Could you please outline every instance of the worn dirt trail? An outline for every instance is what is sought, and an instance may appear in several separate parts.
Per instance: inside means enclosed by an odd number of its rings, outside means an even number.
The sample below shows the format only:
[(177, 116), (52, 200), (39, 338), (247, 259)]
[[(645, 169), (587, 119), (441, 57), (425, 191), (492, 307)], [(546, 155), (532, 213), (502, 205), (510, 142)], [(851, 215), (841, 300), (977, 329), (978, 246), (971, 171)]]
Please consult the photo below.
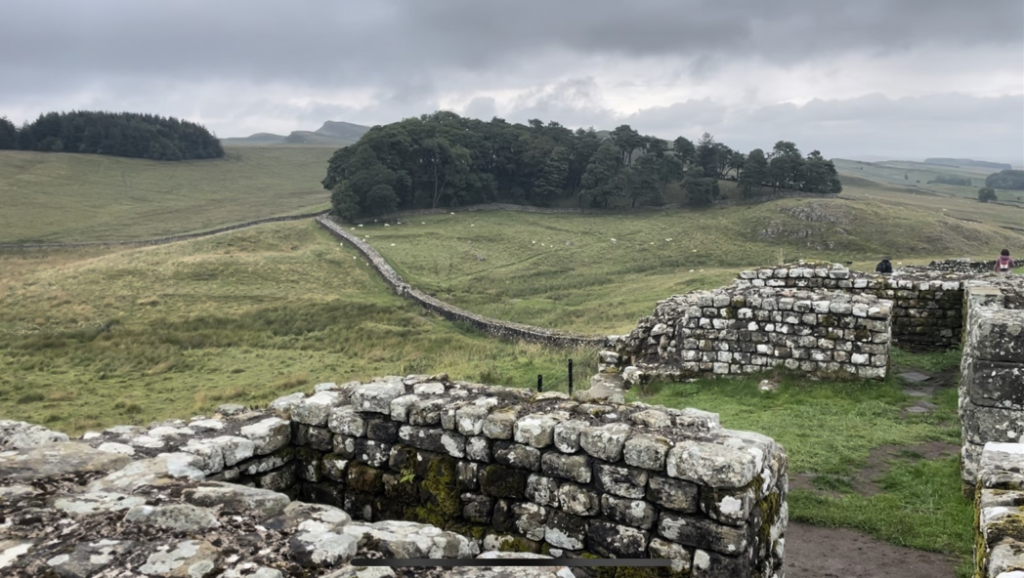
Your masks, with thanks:
[(894, 546), (852, 530), (824, 528), (791, 522), (787, 526), (785, 549), (785, 574), (787, 578), (890, 578), (896, 576), (903, 578), (955, 578), (958, 559), (953, 556)]

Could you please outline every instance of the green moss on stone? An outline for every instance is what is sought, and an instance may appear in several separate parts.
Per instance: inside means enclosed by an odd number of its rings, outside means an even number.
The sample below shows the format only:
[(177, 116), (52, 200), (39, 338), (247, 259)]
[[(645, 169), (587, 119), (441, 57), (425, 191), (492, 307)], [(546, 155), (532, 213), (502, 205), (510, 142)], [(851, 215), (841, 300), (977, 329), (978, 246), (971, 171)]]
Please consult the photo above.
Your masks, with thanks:
[(521, 499), (525, 496), (527, 473), (522, 471), (495, 464), (490, 464), (480, 474), (480, 484), (481, 490), (484, 494), (495, 497)]
[(524, 538), (511, 536), (507, 536), (500, 540), (499, 552), (523, 552), (536, 553), (538, 549), (537, 544)]
[(422, 504), (407, 509), (406, 519), (433, 525), (443, 529), (449, 529), (458, 523), (461, 516), (461, 509), (455, 460), (447, 456), (433, 458), (427, 466), (427, 475), (419, 485), (422, 493), (426, 493), (428, 499)]

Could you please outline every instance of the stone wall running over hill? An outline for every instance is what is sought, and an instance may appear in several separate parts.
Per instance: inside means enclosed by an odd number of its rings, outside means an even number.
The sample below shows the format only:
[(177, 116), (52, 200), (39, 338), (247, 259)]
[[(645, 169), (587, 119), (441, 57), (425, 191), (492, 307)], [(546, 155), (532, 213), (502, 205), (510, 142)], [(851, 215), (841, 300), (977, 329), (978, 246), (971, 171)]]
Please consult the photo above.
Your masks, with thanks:
[(1020, 308), (1019, 298), (1024, 292), (1024, 277), (1004, 277), (991, 280), (968, 281), (965, 300), (967, 315), (964, 346), (961, 362), (961, 378), (959, 394), (959, 411), (962, 424), (962, 476), (965, 486), (973, 485), (977, 476), (977, 468), (983, 448), (987, 442), (1024, 442), (1024, 309)]
[(586, 336), (483, 317), (441, 301), (426, 293), (414, 288), (403, 280), (377, 251), (357, 236), (348, 232), (340, 225), (324, 214), (316, 219), (319, 225), (336, 237), (350, 244), (363, 254), (388, 285), (399, 295), (410, 299), (452, 321), (467, 323), (482, 331), (502, 338), (543, 343), (559, 346), (599, 346), (605, 338), (599, 336)]
[(1024, 444), (996, 443), (990, 442), (985, 445), (980, 457), (976, 494), (975, 543), (976, 570), (974, 576), (978, 578), (1019, 578), (1024, 575)]
[(603, 370), (617, 371), (625, 366), (636, 367), (640, 374), (669, 376), (674, 379), (694, 378), (704, 374), (739, 374), (763, 371), (779, 365), (810, 373), (854, 375), (866, 378), (885, 378), (889, 357), (891, 302), (866, 295), (850, 295), (843, 293), (753, 286), (755, 280), (764, 285), (764, 279), (738, 280), (734, 285), (711, 292), (694, 292), (659, 302), (652, 316), (641, 319), (637, 328), (627, 336), (608, 339), (612, 351), (602, 353)]
[[(274, 401), (266, 411), (223, 405), (215, 416), (154, 424), (148, 428), (127, 425), (84, 435), (81, 441), (63, 441), (63, 436), (24, 424), (4, 423), (5, 447), (17, 448), (0, 454), (0, 515), (11, 522), (0, 541), (0, 573), (6, 576), (37, 576), (53, 570), (62, 576), (172, 576), (314, 576), (356, 576), (352, 557), (464, 558), (498, 550), (522, 552), (521, 556), (665, 558), (681, 576), (780, 576), (787, 511), (787, 455), (769, 437), (720, 428), (717, 414), (633, 404), (576, 403), (564, 396), (449, 381), (443, 376), (388, 377), (371, 383), (319, 384), (311, 397), (300, 392)], [(520, 576), (555, 576), (557, 561), (549, 568), (516, 572)]]

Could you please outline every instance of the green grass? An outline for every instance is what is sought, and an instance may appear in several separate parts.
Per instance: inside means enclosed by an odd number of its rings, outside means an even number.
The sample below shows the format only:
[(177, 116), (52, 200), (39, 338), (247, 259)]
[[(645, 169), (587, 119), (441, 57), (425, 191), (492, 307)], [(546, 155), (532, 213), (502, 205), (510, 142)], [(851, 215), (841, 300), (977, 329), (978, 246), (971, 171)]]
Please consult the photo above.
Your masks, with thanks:
[(596, 351), (563, 350), (499, 341), (446, 321), (391, 293), (364, 260), (308, 222), (274, 224), (161, 247), (119, 250), (41, 251), (0, 254), (0, 387), (4, 418), (24, 420), (75, 433), (91, 428), (206, 413), (220, 403), (261, 404), (296, 390), (310, 390), (316, 382), (371, 378), (379, 375), (448, 372), (452, 378), (515, 386), (535, 386), (537, 374), (544, 374), (548, 390), (564, 389), (565, 360), (575, 358), (579, 384), (596, 371)]
[[(591, 333), (628, 331), (640, 316), (649, 315), (657, 301), (677, 293), (727, 284), (741, 268), (805, 259), (853, 262), (855, 267), (872, 271), (880, 256), (891, 253), (898, 262), (926, 262), (932, 258), (993, 255), (1008, 244), (1020, 244), (1020, 235), (993, 226), (966, 222), (917, 210), (839, 198), (824, 200), (793, 199), (748, 207), (610, 215), (559, 215), (499, 212), (411, 217), (400, 225), (369, 224), (353, 229), (375, 247), (408, 282), (458, 306), (493, 317), (542, 326)], [(799, 212), (808, 208), (838, 222), (809, 221)]]
[[(834, 162), (842, 177), (858, 177), (868, 179), (888, 186), (912, 189), (944, 195), (972, 199), (976, 202), (978, 189), (985, 186), (986, 177), (1000, 170), (978, 167), (956, 167), (936, 165), (907, 161), (866, 162), (835, 159)], [(961, 186), (929, 183), (941, 175), (971, 178), (971, 186)], [(1000, 201), (1020, 203), (1024, 202), (1024, 193), (1018, 191), (998, 190), (997, 195)]]
[(328, 208), (329, 200), (320, 183), (333, 147), (228, 147), (224, 159), (171, 162), (163, 162), (96, 155), (10, 151), (0, 152), (0, 243), (21, 242), (104, 241), (135, 240), (204, 230), (265, 217), (299, 213)]
[[(933, 402), (939, 407), (931, 414), (901, 414), (901, 409), (914, 401), (900, 391), (902, 386), (894, 376), (884, 382), (817, 382), (782, 373), (779, 391), (767, 395), (756, 390), (759, 377), (721, 381), (705, 380), (684, 384), (654, 384), (644, 392), (631, 393), (632, 398), (672, 407), (695, 407), (719, 413), (724, 427), (760, 432), (773, 438), (784, 446), (789, 458), (790, 479), (799, 474), (814, 474), (817, 490), (793, 489), (789, 501), (791, 519), (826, 526), (854, 528), (895, 544), (933, 551), (970, 556), (973, 542), (973, 503), (962, 497), (958, 461), (955, 457), (932, 461), (917, 460), (909, 451), (895, 457), (890, 468), (877, 480), (882, 492), (870, 497), (854, 492), (852, 478), (866, 464), (870, 451), (884, 445), (908, 446), (933, 440), (959, 445), (960, 435), (955, 388), (940, 390)], [(893, 357), (914, 368), (947, 369), (953, 364), (952, 353), (946, 359), (936, 355), (922, 356), (901, 352)]]

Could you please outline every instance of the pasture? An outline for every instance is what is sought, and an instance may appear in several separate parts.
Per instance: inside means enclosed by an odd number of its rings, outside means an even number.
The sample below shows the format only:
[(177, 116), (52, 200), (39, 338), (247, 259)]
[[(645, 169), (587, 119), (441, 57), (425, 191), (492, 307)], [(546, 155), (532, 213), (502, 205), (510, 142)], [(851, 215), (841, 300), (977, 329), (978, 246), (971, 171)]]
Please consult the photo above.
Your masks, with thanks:
[(370, 242), (408, 282), (458, 306), (496, 318), (573, 331), (618, 333), (628, 331), (639, 317), (650, 314), (656, 301), (674, 294), (727, 284), (741, 268), (776, 264), (799, 259), (853, 262), (853, 268), (872, 270), (879, 257), (891, 253), (896, 263), (919, 263), (942, 257), (994, 257), (1003, 246), (1019, 246), (1021, 235), (989, 224), (967, 222), (946, 215), (867, 200), (850, 200), (844, 197), (824, 200), (793, 199), (753, 206), (608, 215), (562, 215), (500, 212), (447, 214), (402, 219), (400, 224), (371, 223), (350, 228)]
[(302, 213), (329, 208), (329, 199), (321, 185), (327, 160), (335, 149), (324, 147), (226, 147), (226, 156), (221, 159), (167, 162), (83, 154), (0, 151), (0, 243), (33, 242), (118, 241), (153, 238), (173, 234), (194, 232), (271, 216)]

